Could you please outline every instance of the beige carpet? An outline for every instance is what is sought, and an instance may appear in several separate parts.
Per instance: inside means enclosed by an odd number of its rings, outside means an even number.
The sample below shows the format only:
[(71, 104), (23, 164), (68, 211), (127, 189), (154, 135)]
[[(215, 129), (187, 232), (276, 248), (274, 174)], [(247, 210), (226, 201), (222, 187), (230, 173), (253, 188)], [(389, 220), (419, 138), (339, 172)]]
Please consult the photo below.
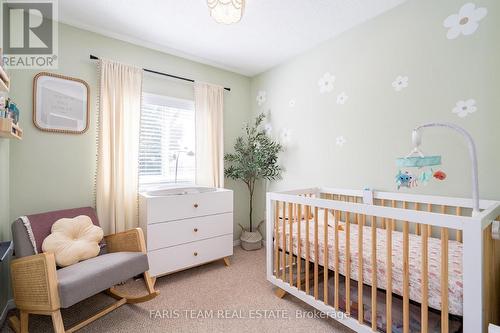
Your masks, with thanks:
[[(274, 295), (272, 286), (265, 278), (265, 249), (249, 252), (236, 248), (229, 267), (225, 267), (221, 261), (212, 263), (157, 279), (156, 287), (161, 291), (160, 296), (149, 302), (136, 305), (125, 305), (86, 327), (78, 332), (267, 332), (352, 332), (332, 319), (297, 317), (296, 312), (312, 315), (314, 309), (290, 295), (281, 300)], [(99, 294), (68, 309), (63, 310), (64, 324), (68, 327), (90, 315), (113, 301), (107, 295)], [(33, 333), (53, 331), (49, 317), (30, 315), (29, 331)], [(129, 288), (136, 293), (145, 292), (142, 280), (129, 282), (120, 288)], [(12, 332), (5, 324), (1, 332)], [(268, 316), (268, 319), (257, 319), (258, 314)]]

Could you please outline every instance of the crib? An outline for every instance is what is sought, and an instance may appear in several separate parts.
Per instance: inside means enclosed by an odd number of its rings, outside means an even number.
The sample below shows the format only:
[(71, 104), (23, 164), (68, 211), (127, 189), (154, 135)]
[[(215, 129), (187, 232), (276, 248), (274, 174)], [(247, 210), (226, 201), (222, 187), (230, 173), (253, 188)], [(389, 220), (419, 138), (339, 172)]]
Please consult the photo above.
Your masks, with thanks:
[(492, 223), (500, 217), (500, 201), (480, 200), (480, 212), (472, 214), (472, 200), (468, 199), (386, 192), (371, 192), (368, 200), (366, 191), (325, 188), (310, 188), (299, 190), (266, 193), (266, 248), (267, 278), (276, 288), (277, 295), (281, 297), (288, 293), (298, 298), (357, 332), (486, 332), (487, 324), (500, 322), (500, 244), (492, 239)]

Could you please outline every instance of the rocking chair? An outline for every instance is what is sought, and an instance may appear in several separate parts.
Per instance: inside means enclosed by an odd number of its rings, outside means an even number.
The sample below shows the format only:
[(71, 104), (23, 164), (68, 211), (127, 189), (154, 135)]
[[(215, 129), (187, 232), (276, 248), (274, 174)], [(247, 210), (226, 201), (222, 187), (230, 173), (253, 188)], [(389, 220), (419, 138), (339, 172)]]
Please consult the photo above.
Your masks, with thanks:
[[(157, 296), (160, 292), (154, 290), (154, 281), (150, 276), (143, 231), (139, 228), (110, 235), (104, 237), (105, 246), (98, 256), (57, 270), (53, 253), (43, 253), (41, 249), (43, 241), (50, 233), (52, 224), (62, 218), (71, 218), (81, 215), (88, 215), (95, 225), (99, 225), (95, 210), (89, 207), (57, 211), (27, 216), (30, 222), (35, 244), (30, 239), (27, 229), (20, 218), (12, 224), (15, 254), (16, 259), (11, 262), (11, 273), (14, 301), (20, 313), (20, 318), (13, 316), (9, 318), (9, 324), (15, 332), (28, 332), (28, 322), (29, 314), (51, 315), (54, 329), (56, 333), (73, 332), (127, 303), (138, 303), (150, 300)], [(89, 297), (106, 290), (109, 295), (118, 300), (114, 303), (87, 319), (68, 329), (64, 328), (60, 309), (69, 307)], [(141, 274), (143, 275), (148, 294), (138, 297), (133, 297), (122, 293), (115, 289), (115, 285)], [(35, 254), (34, 244), (37, 249), (39, 254)]]

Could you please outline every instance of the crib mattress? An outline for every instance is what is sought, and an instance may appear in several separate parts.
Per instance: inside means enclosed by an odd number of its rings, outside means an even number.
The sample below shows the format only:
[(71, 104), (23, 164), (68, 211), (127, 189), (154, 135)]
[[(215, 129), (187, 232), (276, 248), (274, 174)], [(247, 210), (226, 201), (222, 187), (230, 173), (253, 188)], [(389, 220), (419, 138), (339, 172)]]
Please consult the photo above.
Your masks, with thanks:
[[(462, 254), (463, 248), (461, 243), (450, 239), (448, 249), (449, 253), (448, 260), (448, 292), (449, 314), (463, 316)], [(441, 309), (441, 283), (440, 279), (441, 251), (441, 240), (433, 237), (428, 237), (428, 301), (429, 307), (439, 310)], [(409, 234), (409, 296), (411, 300), (421, 303), (422, 297), (421, 270), (421, 236)], [(392, 292), (398, 295), (403, 296), (403, 232), (393, 231), (392, 236)], [(386, 269), (387, 265), (387, 235), (385, 229), (377, 228), (376, 232), (377, 282), (377, 287), (385, 290), (387, 285)], [(363, 283), (371, 285), (372, 281), (371, 244), (371, 226), (363, 226)], [(357, 224), (350, 223), (350, 275), (351, 279), (358, 281), (358, 238), (359, 228)], [(338, 272), (345, 276), (346, 250), (346, 226), (345, 222), (339, 222), (343, 230), (339, 230), (339, 265)], [(335, 230), (332, 226), (333, 216), (329, 215), (330, 222), (328, 228), (328, 265), (330, 270), (335, 270)], [(321, 211), (318, 215), (319, 264), (324, 265), (324, 217)], [(310, 256), (310, 262), (314, 262), (315, 258), (314, 239), (314, 224), (311, 220), (309, 224)], [(306, 224), (304, 219), (301, 223), (301, 257), (306, 259)], [(292, 251), (296, 256), (298, 253), (298, 223), (294, 221), (292, 234), (293, 244)], [(278, 231), (278, 246), (283, 250), (282, 223), (280, 221)], [(290, 252), (289, 235), (289, 225), (287, 220), (286, 235), (286, 250)]]

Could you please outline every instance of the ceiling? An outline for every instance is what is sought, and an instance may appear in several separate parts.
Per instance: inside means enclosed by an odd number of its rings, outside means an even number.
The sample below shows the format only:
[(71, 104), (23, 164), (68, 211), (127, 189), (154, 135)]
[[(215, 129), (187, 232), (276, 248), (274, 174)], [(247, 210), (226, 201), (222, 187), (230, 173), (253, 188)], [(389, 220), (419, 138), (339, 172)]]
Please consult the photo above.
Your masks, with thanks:
[(250, 76), (256, 75), (281, 63), (304, 51), (396, 6), (406, 0), (247, 0), (244, 16), (239, 23), (227, 26), (218, 24), (210, 17), (205, 0), (61, 0), (59, 4), (59, 18), (61, 22), (119, 39)]

